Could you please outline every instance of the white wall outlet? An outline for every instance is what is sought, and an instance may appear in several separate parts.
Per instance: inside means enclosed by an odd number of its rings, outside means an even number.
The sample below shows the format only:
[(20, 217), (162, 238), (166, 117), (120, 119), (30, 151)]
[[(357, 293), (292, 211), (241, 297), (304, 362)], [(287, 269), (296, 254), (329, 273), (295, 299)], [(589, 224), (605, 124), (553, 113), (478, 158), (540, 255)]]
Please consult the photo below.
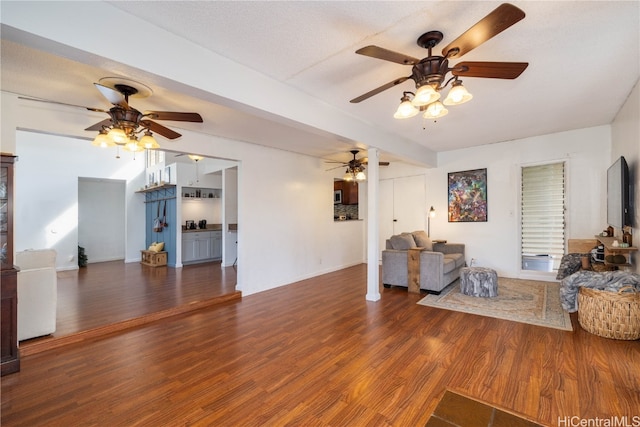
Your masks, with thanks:
[(74, 255), (69, 255), (68, 260), (71, 261), (69, 262), (74, 261), (75, 257)]

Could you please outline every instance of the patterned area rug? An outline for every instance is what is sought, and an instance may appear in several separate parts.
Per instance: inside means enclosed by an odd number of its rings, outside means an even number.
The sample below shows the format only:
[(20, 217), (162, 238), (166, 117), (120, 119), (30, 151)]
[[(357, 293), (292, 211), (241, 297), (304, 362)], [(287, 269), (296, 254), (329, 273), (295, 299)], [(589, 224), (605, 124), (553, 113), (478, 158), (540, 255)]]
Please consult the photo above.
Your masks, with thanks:
[(443, 290), (440, 295), (429, 295), (419, 301), (418, 304), (428, 306), (473, 314), (524, 323), (568, 331), (573, 331), (569, 314), (562, 309), (559, 294), (559, 283), (498, 277), (498, 296), (494, 298), (472, 297), (460, 293), (460, 283), (458, 279)]

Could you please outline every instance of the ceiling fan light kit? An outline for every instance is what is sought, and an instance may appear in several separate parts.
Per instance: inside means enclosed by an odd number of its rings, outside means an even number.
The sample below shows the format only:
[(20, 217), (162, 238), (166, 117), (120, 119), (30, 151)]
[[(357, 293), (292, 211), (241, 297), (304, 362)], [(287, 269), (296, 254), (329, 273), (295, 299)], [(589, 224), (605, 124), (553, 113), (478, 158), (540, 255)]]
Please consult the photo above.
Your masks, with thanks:
[[(342, 180), (352, 182), (361, 182), (366, 180), (365, 167), (362, 165), (368, 164), (368, 158), (363, 158), (357, 159), (356, 156), (360, 150), (355, 150), (349, 150), (353, 157), (353, 159), (347, 162), (335, 161), (327, 161), (327, 163), (338, 163), (341, 165), (334, 168), (328, 170), (333, 170), (341, 167), (346, 166), (346, 170)], [(378, 162), (378, 166), (388, 166), (390, 162)], [(410, 103), (409, 104), (410, 108), (414, 108)]]
[(98, 136), (93, 140), (92, 145), (99, 147), (104, 148), (112, 147), (116, 145), (112, 138), (110, 138), (105, 130), (100, 130)]
[(424, 84), (418, 88), (412, 101), (412, 104), (417, 107), (425, 106), (440, 99), (440, 93), (437, 92), (431, 84)]
[(409, 118), (414, 116), (419, 113), (419, 109), (415, 107), (408, 95), (413, 93), (409, 92), (404, 92), (402, 97), (401, 102), (398, 108), (394, 114), (394, 118), (399, 119)]
[(429, 119), (435, 119), (443, 117), (448, 114), (448, 110), (440, 101), (436, 101), (436, 102), (429, 104), (423, 115), (424, 118)]
[(135, 153), (147, 149), (155, 149), (162, 148), (153, 136), (152, 131), (169, 139), (176, 139), (182, 135), (150, 119), (203, 123), (202, 117), (198, 113), (157, 111), (146, 111), (142, 113), (129, 105), (129, 97), (145, 98), (149, 96), (154, 92), (149, 87), (143, 84), (129, 79), (117, 77), (106, 77), (101, 79), (99, 83), (94, 83), (95, 88), (114, 106), (108, 110), (94, 108), (35, 98), (19, 97), (26, 100), (50, 103), (82, 108), (90, 111), (106, 113), (111, 117), (84, 129), (88, 131), (99, 131), (96, 137), (91, 144), (98, 147), (106, 148), (115, 146)]
[[(442, 56), (432, 54), (432, 50), (444, 37), (441, 31), (429, 31), (421, 35), (416, 41), (419, 46), (428, 50), (428, 57), (421, 59), (416, 58), (376, 46), (367, 46), (356, 51), (359, 54), (400, 64), (412, 66), (412, 74), (407, 77), (401, 77), (351, 100), (350, 103), (358, 103), (409, 79), (414, 80), (416, 92), (404, 92), (399, 106), (394, 114), (394, 118), (403, 119), (415, 116), (420, 111), (424, 111), (423, 118), (434, 119), (448, 115), (447, 106), (459, 105), (470, 101), (473, 97), (463, 85), (459, 77), (472, 77), (506, 79), (516, 79), (527, 67), (529, 63), (519, 62), (461, 62), (449, 68), (449, 58), (460, 57), (523, 19), (526, 15), (522, 10), (508, 3), (504, 3), (488, 14), (442, 50)], [(444, 101), (440, 103), (441, 91), (450, 85), (451, 87)], [(447, 79), (449, 72), (453, 76)]]
[(145, 149), (157, 149), (161, 147), (153, 137), (151, 132), (147, 130), (144, 135), (140, 138), (139, 142), (141, 146)]
[(452, 86), (448, 93), (448, 94), (442, 104), (450, 106), (453, 105), (459, 105), (465, 103), (469, 101), (473, 98), (473, 95), (467, 91), (467, 89), (462, 85), (462, 81), (456, 79), (452, 82)]
[(124, 144), (128, 138), (124, 130), (120, 128), (116, 127), (112, 127), (114, 128), (109, 129), (106, 136), (112, 140), (115, 144)]
[(344, 181), (353, 182), (361, 182), (366, 180), (366, 175), (364, 172), (364, 167), (360, 166), (355, 167), (348, 167), (343, 178)]

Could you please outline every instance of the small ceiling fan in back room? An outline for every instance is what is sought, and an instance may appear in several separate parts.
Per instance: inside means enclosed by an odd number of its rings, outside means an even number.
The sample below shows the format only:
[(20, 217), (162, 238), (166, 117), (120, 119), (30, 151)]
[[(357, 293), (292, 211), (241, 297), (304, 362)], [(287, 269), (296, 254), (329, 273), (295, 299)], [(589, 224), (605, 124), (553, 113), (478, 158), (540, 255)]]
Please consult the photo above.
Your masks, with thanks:
[[(354, 182), (366, 180), (365, 169), (363, 165), (368, 165), (368, 158), (364, 157), (364, 158), (357, 159), (356, 156), (359, 152), (359, 150), (352, 150), (349, 152), (353, 155), (353, 159), (347, 162), (333, 161), (326, 161), (326, 163), (337, 163), (341, 165), (335, 167), (327, 170), (332, 170), (346, 166), (346, 170), (343, 179), (345, 181), (350, 181)], [(377, 162), (381, 166), (388, 166), (390, 162)]]
[[(524, 18), (525, 14), (522, 10), (506, 2), (487, 15), (456, 39), (443, 48), (441, 56), (432, 53), (433, 48), (443, 40), (444, 36), (441, 31), (429, 31), (421, 35), (417, 40), (418, 45), (428, 50), (428, 56), (420, 59), (372, 45), (364, 47), (355, 52), (359, 54), (400, 64), (413, 66), (411, 75), (398, 78), (351, 100), (350, 103), (358, 103), (399, 84), (409, 79), (415, 80), (416, 92), (405, 91), (394, 117), (400, 119), (412, 117), (423, 111), (423, 118), (436, 119), (447, 114), (446, 106), (463, 104), (473, 98), (463, 85), (459, 77), (471, 77), (505, 79), (515, 79), (527, 68), (528, 62), (491, 62), (463, 61), (450, 67), (449, 60), (460, 57), (497, 35)], [(450, 84), (451, 88), (443, 102), (440, 101), (440, 92)], [(453, 76), (445, 81), (449, 72)]]
[(129, 97), (135, 97), (142, 98), (150, 96), (153, 92), (149, 87), (143, 84), (129, 79), (117, 77), (106, 77), (93, 84), (100, 92), (113, 106), (108, 110), (82, 106), (35, 98), (20, 97), (20, 99), (84, 108), (90, 111), (107, 113), (109, 117), (85, 129), (87, 131), (99, 131), (92, 144), (101, 147), (111, 147), (116, 146), (135, 153), (147, 149), (157, 149), (161, 147), (153, 136), (152, 131), (170, 140), (178, 138), (181, 134), (152, 120), (162, 120), (203, 123), (202, 117), (198, 113), (187, 112), (147, 111), (143, 113), (129, 105)]

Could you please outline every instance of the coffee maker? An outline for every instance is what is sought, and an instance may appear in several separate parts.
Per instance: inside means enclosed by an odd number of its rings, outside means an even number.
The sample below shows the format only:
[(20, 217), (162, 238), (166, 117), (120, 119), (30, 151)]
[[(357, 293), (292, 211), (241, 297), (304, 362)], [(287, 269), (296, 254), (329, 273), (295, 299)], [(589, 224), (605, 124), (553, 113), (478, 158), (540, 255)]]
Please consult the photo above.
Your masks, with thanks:
[(201, 229), (206, 229), (206, 227), (207, 221), (203, 219), (198, 222), (198, 227)]

